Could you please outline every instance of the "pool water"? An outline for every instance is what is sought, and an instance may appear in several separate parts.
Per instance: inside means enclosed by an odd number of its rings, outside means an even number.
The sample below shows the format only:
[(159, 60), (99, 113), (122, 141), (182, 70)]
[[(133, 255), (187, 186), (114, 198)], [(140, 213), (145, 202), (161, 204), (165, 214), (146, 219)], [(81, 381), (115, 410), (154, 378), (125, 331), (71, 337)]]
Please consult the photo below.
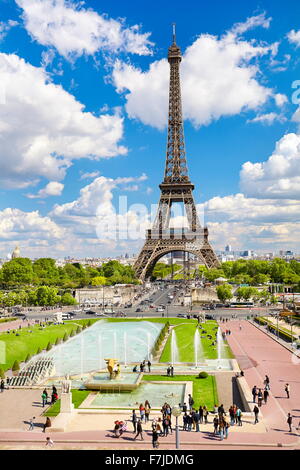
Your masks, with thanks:
[(45, 355), (53, 358), (55, 366), (55, 375), (57, 376), (85, 374), (92, 371), (106, 369), (105, 358), (114, 358), (124, 364), (135, 363), (139, 364), (142, 360), (148, 360), (152, 349), (163, 325), (145, 321), (141, 322), (108, 322), (104, 320), (100, 320), (90, 327), (61, 345), (55, 347)]
[(140, 404), (148, 400), (152, 408), (161, 408), (165, 402), (169, 403), (172, 407), (184, 402), (186, 384), (153, 384), (149, 383), (149, 384), (142, 383), (139, 388), (132, 392), (131, 393), (114, 391), (116, 393), (99, 393), (88, 407), (94, 408), (107, 407), (130, 408), (138, 408)]

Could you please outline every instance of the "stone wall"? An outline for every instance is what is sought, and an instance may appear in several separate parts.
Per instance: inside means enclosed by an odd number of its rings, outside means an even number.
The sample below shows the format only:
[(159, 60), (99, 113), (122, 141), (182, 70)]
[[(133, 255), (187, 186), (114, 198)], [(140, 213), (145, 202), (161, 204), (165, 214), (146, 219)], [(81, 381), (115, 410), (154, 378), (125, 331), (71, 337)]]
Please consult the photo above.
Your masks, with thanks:
[(88, 303), (102, 306), (104, 299), (104, 305), (123, 305), (127, 303), (133, 303), (134, 297), (140, 293), (142, 289), (142, 286), (128, 285), (123, 285), (121, 286), (107, 286), (96, 288), (91, 288), (77, 289), (75, 293), (75, 297), (79, 304), (88, 304)]
[(198, 304), (213, 302), (219, 302), (218, 297), (215, 289), (211, 287), (201, 288), (202, 287), (192, 288), (192, 301), (193, 305)]

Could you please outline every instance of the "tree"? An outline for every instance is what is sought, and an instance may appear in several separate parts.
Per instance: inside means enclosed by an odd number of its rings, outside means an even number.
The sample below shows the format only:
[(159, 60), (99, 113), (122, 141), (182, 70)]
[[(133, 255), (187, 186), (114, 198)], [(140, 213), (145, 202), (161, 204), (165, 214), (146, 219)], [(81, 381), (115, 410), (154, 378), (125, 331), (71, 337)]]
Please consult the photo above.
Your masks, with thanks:
[(46, 350), (46, 351), (50, 351), (52, 349), (52, 345), (51, 342), (48, 342), (48, 344)]
[(20, 365), (18, 361), (16, 360), (15, 360), (12, 367), (12, 371), (15, 372), (20, 370)]
[(57, 285), (59, 278), (59, 272), (54, 259), (48, 258), (40, 258), (33, 263), (33, 270), (36, 277), (35, 282), (42, 285)]
[(217, 287), (217, 293), (219, 300), (223, 303), (229, 300), (233, 297), (232, 290), (231, 286), (228, 284), (224, 284)]
[(0, 378), (3, 379), (5, 378), (5, 374), (2, 368), (0, 368)]
[(61, 297), (61, 305), (66, 305), (64, 306), (73, 305), (77, 305), (77, 301), (76, 300), (70, 293), (66, 292)]
[(15, 258), (8, 262), (4, 263), (2, 270), (3, 281), (5, 285), (9, 286), (13, 286), (30, 284), (33, 279), (33, 272), (32, 263), (30, 259), (26, 258)]
[(94, 277), (91, 282), (91, 285), (96, 287), (105, 285), (107, 284), (107, 280), (106, 277), (102, 276), (96, 276), (98, 277)]

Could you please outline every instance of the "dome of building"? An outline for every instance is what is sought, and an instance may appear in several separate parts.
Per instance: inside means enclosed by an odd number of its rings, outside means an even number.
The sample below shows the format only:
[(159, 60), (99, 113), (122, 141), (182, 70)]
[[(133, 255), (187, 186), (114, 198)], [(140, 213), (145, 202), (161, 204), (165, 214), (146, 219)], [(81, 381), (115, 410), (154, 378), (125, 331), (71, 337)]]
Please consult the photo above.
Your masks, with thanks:
[(20, 250), (19, 246), (16, 246), (16, 247), (13, 252), (12, 255), (12, 259), (19, 258), (20, 256)]

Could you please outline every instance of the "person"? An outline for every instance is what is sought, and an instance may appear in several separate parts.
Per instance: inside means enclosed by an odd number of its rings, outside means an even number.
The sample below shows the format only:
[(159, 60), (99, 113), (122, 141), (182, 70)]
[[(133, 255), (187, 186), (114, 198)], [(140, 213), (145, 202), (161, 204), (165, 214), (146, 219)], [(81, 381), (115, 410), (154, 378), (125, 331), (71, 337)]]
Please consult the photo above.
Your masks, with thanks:
[(148, 372), (151, 373), (151, 365), (152, 365), (149, 359), (147, 364), (148, 366)]
[(53, 404), (57, 401), (58, 397), (58, 394), (54, 392), (53, 391), (51, 398), (51, 404)]
[(50, 447), (52, 448), (54, 444), (53, 440), (49, 437), (47, 437), (46, 440), (46, 447)]
[(258, 407), (261, 407), (262, 405), (263, 396), (261, 388), (260, 390), (259, 388), (257, 396), (258, 398)]
[(206, 406), (203, 407), (203, 411), (204, 423), (207, 424), (208, 422), (208, 415), (209, 413), (206, 407)]
[(193, 419), (194, 419), (195, 426), (196, 430), (196, 432), (200, 432), (200, 428), (199, 424), (200, 418), (199, 413), (195, 412), (194, 415)]
[(223, 417), (219, 417), (219, 431), (220, 439), (223, 440), (225, 436), (225, 425)]
[(288, 383), (286, 383), (285, 387), (285, 391), (287, 395), (288, 400), (290, 397), (290, 387)]
[(169, 366), (167, 369), (167, 376), (170, 377), (170, 372), (171, 368)]
[(267, 390), (270, 390), (270, 380), (268, 376), (266, 374), (264, 383)]
[(199, 423), (202, 424), (203, 422), (203, 408), (201, 405), (199, 408)]
[(182, 407), (182, 412), (185, 413), (187, 412), (187, 406), (185, 402), (184, 403)]
[(183, 431), (187, 431), (188, 423), (188, 416), (186, 412), (185, 412), (183, 416)]
[(255, 420), (254, 424), (256, 424), (260, 421), (258, 419), (259, 413), (259, 408), (257, 406), (256, 404), (253, 410), (255, 416)]
[(136, 364), (133, 369), (133, 373), (137, 373), (138, 369), (138, 367)]
[(190, 432), (191, 432), (192, 428), (193, 420), (191, 413), (187, 415), (187, 431)]
[(222, 416), (226, 415), (223, 404), (221, 404), (218, 408), (218, 412), (219, 416), (224, 417)]
[(140, 415), (140, 421), (141, 419), (142, 423), (145, 418), (145, 408), (143, 404), (141, 403), (139, 407)]
[(233, 406), (232, 405), (229, 409), (230, 422), (231, 426), (234, 426), (235, 422), (235, 415)]
[(292, 416), (289, 412), (288, 415), (287, 422), (289, 426), (289, 432), (292, 432)]
[(162, 424), (163, 427), (163, 431), (162, 435), (163, 437), (168, 436), (169, 422), (168, 418), (166, 415), (163, 419)]
[(41, 397), (42, 399), (42, 405), (44, 408), (47, 403), (47, 395), (46, 395), (44, 390)]
[(48, 418), (47, 416), (46, 421), (43, 428), (43, 432), (44, 432), (47, 430), (45, 429), (51, 427), (51, 421), (49, 417)]
[(263, 393), (263, 397), (265, 404), (267, 404), (267, 400), (268, 400), (269, 393), (267, 389), (266, 387)]
[(242, 426), (242, 413), (239, 407), (236, 412), (236, 414), (238, 421), (238, 425), (241, 426)]
[(132, 414), (131, 420), (133, 425), (134, 431), (132, 432), (136, 433), (137, 431), (137, 420), (138, 422), (137, 416), (135, 410), (134, 411), (133, 409)]
[(2, 394), (5, 388), (5, 384), (3, 378), (1, 381), (0, 387), (0, 391)]
[(194, 404), (194, 400), (191, 395), (191, 394), (188, 395), (189, 399), (189, 406), (191, 412), (192, 409)]
[(150, 401), (146, 400), (145, 405), (145, 423), (149, 422), (149, 419), (151, 407), (149, 402)]
[(159, 447), (158, 438), (158, 434), (157, 430), (152, 430), (152, 444), (153, 448), (157, 448)]
[(34, 417), (30, 419), (29, 424), (29, 431), (30, 431), (34, 430), (34, 423), (35, 417)]
[(116, 438), (119, 438), (120, 436), (120, 431), (121, 425), (119, 421), (115, 421), (114, 433)]
[(253, 403), (256, 403), (257, 389), (256, 384), (252, 389)]
[(139, 435), (141, 436), (141, 440), (145, 440), (143, 438), (143, 432), (141, 420), (138, 420), (137, 425), (137, 433), (134, 439), (132, 440), (136, 440)]
[(172, 366), (171, 365), (170, 372), (171, 377), (174, 377), (174, 367)]
[(214, 431), (214, 435), (218, 435), (219, 419), (216, 415), (213, 420)]
[(55, 386), (53, 384), (52, 389), (52, 394), (57, 394), (57, 390)]
[(224, 427), (224, 431), (225, 439), (229, 438), (228, 437), (230, 424), (229, 423), (226, 416), (223, 416), (222, 419), (223, 419)]

